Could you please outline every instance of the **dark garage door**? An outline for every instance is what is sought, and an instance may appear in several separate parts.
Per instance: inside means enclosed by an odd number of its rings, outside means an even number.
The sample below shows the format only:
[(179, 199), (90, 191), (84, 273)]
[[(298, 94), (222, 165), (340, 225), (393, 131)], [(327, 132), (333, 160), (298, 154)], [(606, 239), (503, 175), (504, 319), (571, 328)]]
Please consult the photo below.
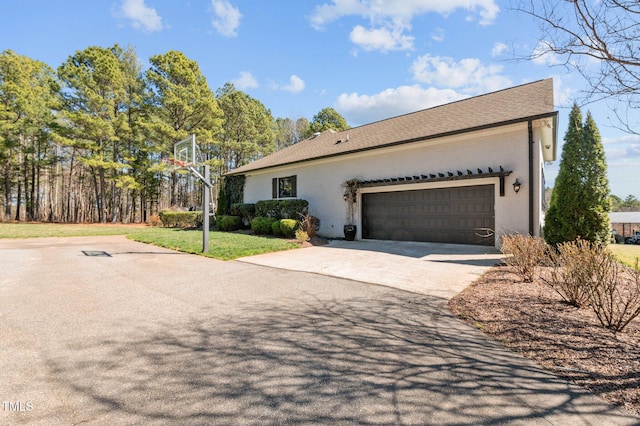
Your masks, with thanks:
[(484, 245), (494, 245), (494, 238), (483, 236), (495, 228), (494, 213), (494, 185), (477, 186), (362, 194), (363, 218), (363, 238), (369, 239), (433, 242)]

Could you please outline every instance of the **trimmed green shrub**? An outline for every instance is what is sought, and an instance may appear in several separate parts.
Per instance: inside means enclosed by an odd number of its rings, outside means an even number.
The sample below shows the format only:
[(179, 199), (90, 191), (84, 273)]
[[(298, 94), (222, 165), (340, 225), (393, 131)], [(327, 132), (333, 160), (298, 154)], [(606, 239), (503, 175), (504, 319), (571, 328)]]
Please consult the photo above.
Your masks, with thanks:
[(283, 236), (283, 231), (282, 233), (281, 225), (280, 221), (275, 221), (274, 223), (273, 221), (272, 227), (273, 235), (278, 237)]
[(164, 210), (159, 213), (160, 220), (161, 220), (164, 227), (177, 228), (194, 228), (198, 226), (198, 224), (202, 224), (202, 211), (176, 211)]
[(300, 199), (286, 199), (282, 200), (264, 200), (258, 201), (255, 205), (255, 213), (256, 217), (270, 217), (278, 219), (295, 219), (301, 214), (306, 214), (308, 210), (308, 201)]
[(256, 212), (255, 210), (256, 217), (268, 217), (279, 218), (279, 200), (262, 200), (255, 203)]
[(278, 222), (279, 224), (280, 230), (283, 236), (287, 238), (294, 238), (295, 232), (299, 227), (299, 221), (292, 219), (282, 219)]
[(272, 227), (273, 223), (277, 221), (277, 219), (270, 217), (255, 217), (251, 222), (251, 228), (253, 232), (257, 235), (273, 235), (273, 229)]
[(242, 226), (242, 219), (238, 216), (221, 215), (216, 217), (216, 226), (219, 231), (229, 232), (239, 230)]
[(249, 203), (234, 203), (231, 208), (232, 214), (236, 216), (240, 216), (242, 220), (244, 226), (248, 228), (251, 222), (256, 216), (256, 209), (255, 204)]

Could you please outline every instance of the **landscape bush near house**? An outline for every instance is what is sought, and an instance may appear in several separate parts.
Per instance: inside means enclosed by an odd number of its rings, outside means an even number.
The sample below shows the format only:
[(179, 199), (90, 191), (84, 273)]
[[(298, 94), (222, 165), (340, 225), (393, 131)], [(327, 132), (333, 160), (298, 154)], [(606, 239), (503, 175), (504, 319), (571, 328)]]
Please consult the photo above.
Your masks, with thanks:
[(272, 225), (272, 232), (274, 236), (278, 237), (282, 237), (283, 235), (282, 229), (281, 228), (280, 221), (274, 221)]
[(236, 176), (225, 176), (221, 181), (221, 186), (220, 184), (217, 200), (217, 208), (216, 215), (238, 215), (233, 212), (233, 206), (242, 203), (244, 190), (244, 186), (246, 178), (242, 175), (238, 175)]
[(307, 213), (308, 214), (300, 214), (301, 221), (300, 222), (300, 230), (305, 232), (309, 239), (314, 238), (317, 232), (320, 228), (320, 219), (315, 216), (311, 215)]
[(301, 199), (286, 199), (282, 200), (264, 200), (258, 201), (255, 205), (255, 217), (270, 217), (278, 219), (297, 219), (300, 214), (306, 214), (308, 211), (308, 201)]
[[(558, 260), (552, 267), (552, 274), (564, 278), (564, 284), (557, 278), (549, 283), (560, 294), (566, 294), (563, 298), (569, 302), (567, 294), (577, 301), (573, 304), (578, 306), (587, 305), (592, 309), (602, 326), (616, 332), (622, 331), (632, 320), (640, 315), (640, 272), (637, 266), (633, 268), (626, 267), (616, 260), (603, 244), (593, 243), (584, 240), (572, 241), (558, 246)], [(562, 268), (561, 273), (556, 270)]]
[(307, 232), (301, 229), (298, 229), (295, 233), (296, 240), (300, 242), (305, 242), (310, 241), (311, 238)]
[(228, 232), (236, 231), (242, 228), (242, 219), (238, 216), (222, 215), (216, 216), (216, 224), (217, 230), (221, 231)]
[(548, 247), (545, 263), (549, 267), (540, 278), (548, 285), (561, 297), (564, 302), (577, 307), (585, 307), (588, 303), (586, 285), (591, 279), (592, 266), (603, 253), (600, 246), (594, 246), (586, 240), (580, 240), (560, 244), (555, 248)]
[(593, 279), (586, 287), (590, 306), (603, 326), (614, 331), (622, 331), (634, 319), (640, 315), (640, 271), (637, 264), (634, 268), (626, 267), (615, 260), (612, 255), (607, 254), (597, 259), (597, 263), (593, 265), (594, 272)]
[(231, 213), (232, 215), (241, 217), (242, 222), (245, 227), (249, 228), (252, 220), (256, 217), (256, 209), (255, 204), (251, 203), (236, 203), (231, 206)]
[[(562, 243), (554, 247), (544, 244), (539, 237), (516, 236), (503, 236), (508, 245), (502, 250), (509, 254), (507, 261), (525, 281), (533, 276), (531, 270), (535, 271), (535, 265), (525, 259), (527, 252), (537, 258), (539, 266), (545, 266), (540, 275), (541, 280), (552, 288), (564, 302), (574, 306), (591, 308), (602, 326), (615, 332), (622, 332), (628, 324), (640, 315), (640, 271), (637, 264), (635, 268), (629, 268), (618, 262), (604, 244), (581, 240)], [(547, 254), (540, 256), (540, 246), (546, 248), (541, 252)]]
[(159, 213), (159, 217), (164, 227), (177, 228), (195, 228), (202, 224), (202, 211), (174, 211), (166, 210)]
[(502, 237), (501, 246), (501, 250), (506, 256), (505, 261), (508, 265), (513, 267), (521, 278), (526, 282), (532, 282), (535, 274), (535, 269), (541, 262), (544, 257), (546, 249), (546, 245), (542, 239), (531, 235), (513, 234), (507, 234)]
[(282, 234), (285, 238), (295, 238), (295, 232), (299, 227), (300, 223), (294, 219), (282, 219), (276, 223), (280, 224), (279, 225), (280, 230)]
[(299, 227), (299, 222), (293, 219), (282, 219), (272, 223), (273, 236), (276, 236), (288, 238), (295, 238), (295, 232)]
[(255, 204), (249, 203), (237, 203), (231, 206), (232, 215), (218, 215), (216, 219), (216, 226), (219, 231), (235, 231), (244, 227), (249, 228), (257, 235), (269, 235), (282, 236), (286, 238), (294, 238), (296, 230), (301, 226), (300, 222), (292, 217), (306, 218), (307, 222), (313, 225), (308, 232), (314, 236), (316, 231), (319, 227), (320, 219), (307, 215), (308, 204), (306, 200), (294, 199), (290, 200), (263, 200)]
[(251, 222), (251, 230), (257, 235), (273, 235), (273, 224), (279, 220), (272, 217), (255, 217)]

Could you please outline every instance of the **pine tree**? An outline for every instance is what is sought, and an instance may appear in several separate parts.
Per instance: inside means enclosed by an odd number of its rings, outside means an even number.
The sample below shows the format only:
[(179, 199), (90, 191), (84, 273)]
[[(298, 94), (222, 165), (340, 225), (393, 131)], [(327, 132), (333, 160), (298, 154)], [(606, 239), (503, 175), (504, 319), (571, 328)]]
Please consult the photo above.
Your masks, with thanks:
[(611, 210), (610, 190), (607, 175), (607, 168), (605, 152), (597, 126), (590, 113), (588, 113), (583, 129), (584, 134), (585, 158), (584, 168), (585, 190), (583, 196), (587, 210), (584, 221), (586, 234), (581, 238), (605, 243), (609, 242), (611, 228), (608, 214)]
[(575, 103), (569, 117), (569, 125), (565, 138), (558, 177), (557, 177), (550, 204), (545, 220), (544, 233), (546, 241), (553, 245), (580, 238), (594, 242), (609, 242), (609, 221), (608, 216), (611, 206), (605, 154), (598, 129), (589, 112), (583, 125), (581, 111)]

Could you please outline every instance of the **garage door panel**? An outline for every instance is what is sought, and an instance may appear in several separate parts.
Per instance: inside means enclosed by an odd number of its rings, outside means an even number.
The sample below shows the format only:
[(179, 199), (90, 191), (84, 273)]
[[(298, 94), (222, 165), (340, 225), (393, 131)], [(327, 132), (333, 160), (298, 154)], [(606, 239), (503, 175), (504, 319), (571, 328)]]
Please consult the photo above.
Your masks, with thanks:
[(494, 229), (494, 185), (484, 185), (483, 186), (465, 187), (363, 194), (362, 198), (363, 208), (363, 238), (374, 239), (408, 241), (424, 241), (448, 243), (494, 245), (493, 238), (480, 237), (486, 234), (486, 229)]

